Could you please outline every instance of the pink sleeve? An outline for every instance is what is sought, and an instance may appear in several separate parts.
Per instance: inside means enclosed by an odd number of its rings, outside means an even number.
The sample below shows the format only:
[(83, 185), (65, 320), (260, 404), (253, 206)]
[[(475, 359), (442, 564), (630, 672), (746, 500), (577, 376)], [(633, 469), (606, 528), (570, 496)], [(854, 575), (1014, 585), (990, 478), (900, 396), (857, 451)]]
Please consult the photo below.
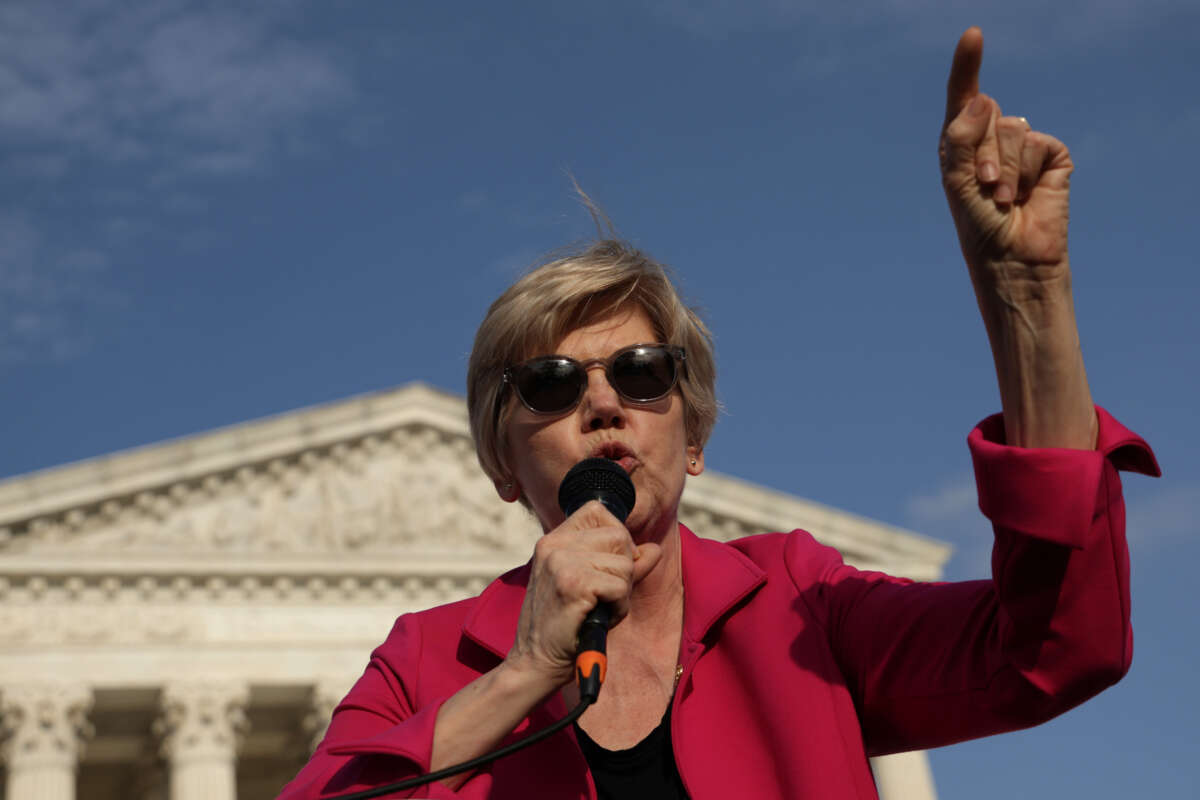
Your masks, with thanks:
[[(402, 676), (418, 674), (421, 646), (421, 630), (415, 616), (400, 616), (385, 644), (374, 652), (364, 674), (335, 709), (325, 737), (308, 763), (282, 791), (277, 800), (314, 800), (379, 787), (429, 772), (435, 721), (442, 702), (429, 703), (415, 711), (410, 689)], [(487, 798), (491, 785), (490, 772), (478, 772), (453, 791), (435, 782), (388, 797), (457, 798)]]
[(918, 583), (854, 569), (833, 558), (820, 567), (811, 589), (836, 656), (855, 700), (869, 755), (930, 747), (1038, 724), (1080, 703), (1120, 679), (1129, 668), (1132, 651), (1128, 561), (1119, 468), (1160, 474), (1147, 444), (1099, 408), (1100, 425), (1098, 450), (1028, 449), (1004, 446), (1002, 418), (985, 419), (968, 437), (976, 474), (980, 508), (994, 525), (993, 579), (958, 583)]

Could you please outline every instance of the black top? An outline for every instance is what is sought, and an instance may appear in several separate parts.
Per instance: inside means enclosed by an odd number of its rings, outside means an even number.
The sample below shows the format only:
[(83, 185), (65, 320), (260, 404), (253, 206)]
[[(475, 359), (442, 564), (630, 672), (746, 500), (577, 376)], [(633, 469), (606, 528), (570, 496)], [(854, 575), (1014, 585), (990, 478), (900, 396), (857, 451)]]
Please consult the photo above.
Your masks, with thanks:
[(625, 750), (608, 750), (595, 743), (576, 722), (574, 726), (577, 739), (590, 769), (600, 800), (687, 800), (687, 795), (675, 762), (670, 736), (670, 722), (671, 708), (670, 704), (659, 724), (648, 736), (633, 747)]

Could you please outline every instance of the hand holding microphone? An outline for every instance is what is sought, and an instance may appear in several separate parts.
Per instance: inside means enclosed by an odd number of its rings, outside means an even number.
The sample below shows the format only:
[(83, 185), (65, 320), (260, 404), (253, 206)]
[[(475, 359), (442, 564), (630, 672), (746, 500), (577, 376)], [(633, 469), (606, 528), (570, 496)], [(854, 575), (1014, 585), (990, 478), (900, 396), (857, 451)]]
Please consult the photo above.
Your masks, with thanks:
[[(560, 485), (558, 496), (559, 506), (568, 517), (589, 501), (598, 499), (623, 525), (637, 500), (632, 481), (624, 469), (614, 462), (603, 458), (589, 458), (575, 465), (567, 474)], [(612, 608), (608, 602), (599, 602), (587, 615), (579, 629), (576, 662), (576, 673), (581, 699), (590, 703), (596, 701), (606, 674), (606, 638), (612, 615)]]
[[(559, 500), (567, 519), (539, 539), (535, 546), (530, 576), (514, 643), (506, 661), (520, 674), (534, 676), (551, 691), (578, 677), (577, 655), (582, 637), (585, 650), (594, 654), (584, 673), (604, 679), (600, 656), (604, 654), (603, 633), (626, 614), (632, 589), (657, 563), (662, 551), (654, 544), (636, 545), (622, 521), (634, 506), (635, 496), (631, 481), (619, 464), (605, 459), (590, 459), (575, 466), (560, 484)], [(607, 622), (601, 617), (606, 611), (610, 614)], [(593, 615), (585, 630), (583, 621)]]

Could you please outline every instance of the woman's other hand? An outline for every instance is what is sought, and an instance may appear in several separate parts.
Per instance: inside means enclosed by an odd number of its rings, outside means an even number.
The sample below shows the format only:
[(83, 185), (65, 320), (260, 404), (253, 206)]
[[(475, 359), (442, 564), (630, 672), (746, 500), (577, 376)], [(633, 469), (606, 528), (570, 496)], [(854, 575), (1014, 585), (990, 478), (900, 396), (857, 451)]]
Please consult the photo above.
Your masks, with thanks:
[(529, 582), (519, 621), (514, 645), (506, 660), (507, 665), (522, 672), (529, 672), (546, 681), (549, 692), (573, 680), (578, 630), (589, 611), (599, 602), (611, 603), (613, 625), (627, 615), (632, 588), (653, 569), (661, 556), (659, 545), (651, 543), (636, 545), (625, 526), (599, 502), (593, 501), (584, 505), (555, 529), (543, 535), (535, 546)]

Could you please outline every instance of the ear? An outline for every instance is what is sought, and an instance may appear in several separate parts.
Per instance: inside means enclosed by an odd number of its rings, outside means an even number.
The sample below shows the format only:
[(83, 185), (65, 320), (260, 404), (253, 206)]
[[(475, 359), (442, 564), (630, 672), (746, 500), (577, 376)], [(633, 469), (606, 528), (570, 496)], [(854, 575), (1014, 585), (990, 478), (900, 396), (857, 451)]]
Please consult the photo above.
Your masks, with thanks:
[(689, 446), (687, 449), (687, 471), (689, 475), (698, 476), (704, 471), (704, 454), (702, 449), (694, 446)]
[(510, 503), (515, 502), (521, 498), (521, 490), (518, 484), (511, 479), (506, 479), (496, 478), (493, 482), (497, 492), (501, 499)]

